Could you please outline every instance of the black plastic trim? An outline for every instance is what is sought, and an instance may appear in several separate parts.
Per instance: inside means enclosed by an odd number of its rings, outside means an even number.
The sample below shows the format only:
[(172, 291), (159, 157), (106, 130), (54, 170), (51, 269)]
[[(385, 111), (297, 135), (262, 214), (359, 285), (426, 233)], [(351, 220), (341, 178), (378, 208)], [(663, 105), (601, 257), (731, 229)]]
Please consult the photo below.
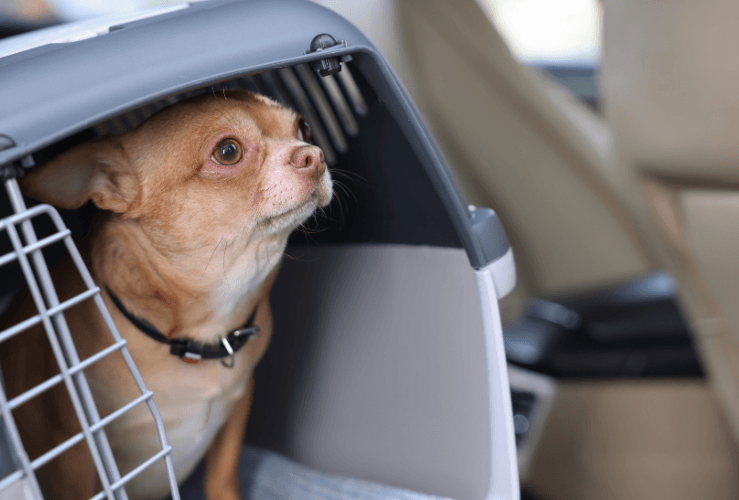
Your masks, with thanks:
[(690, 331), (676, 302), (674, 281), (668, 273), (657, 273), (607, 289), (548, 300), (535, 299), (529, 302), (523, 319), (504, 328), (504, 342), (508, 359), (511, 363), (560, 378), (703, 378), (704, 371)]

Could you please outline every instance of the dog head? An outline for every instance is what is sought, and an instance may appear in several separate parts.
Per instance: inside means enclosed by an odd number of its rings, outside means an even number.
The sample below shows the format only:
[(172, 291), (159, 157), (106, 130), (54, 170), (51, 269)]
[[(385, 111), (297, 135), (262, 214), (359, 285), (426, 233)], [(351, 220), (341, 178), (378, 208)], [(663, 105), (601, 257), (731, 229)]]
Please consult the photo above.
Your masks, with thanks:
[(255, 239), (288, 234), (320, 207), (328, 204), (332, 194), (332, 184), (321, 149), (310, 144), (310, 133), (304, 120), (297, 113), (266, 98), (246, 91), (227, 91), (213, 95), (203, 95), (180, 102), (154, 115), (132, 132), (89, 141), (30, 171), (22, 180), (24, 191), (30, 196), (63, 208), (78, 208), (90, 199), (100, 208), (120, 214), (121, 220), (136, 220), (159, 251), (206, 248), (225, 238), (229, 242), (246, 242)]

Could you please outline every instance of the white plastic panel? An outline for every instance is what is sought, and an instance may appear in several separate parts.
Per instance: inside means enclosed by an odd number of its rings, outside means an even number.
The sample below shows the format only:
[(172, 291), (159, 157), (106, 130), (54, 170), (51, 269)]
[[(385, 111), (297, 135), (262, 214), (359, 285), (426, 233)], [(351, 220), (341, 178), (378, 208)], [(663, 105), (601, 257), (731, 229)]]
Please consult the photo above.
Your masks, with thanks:
[[(519, 498), (510, 398), (498, 312), (491, 272), (474, 272), (463, 249), (378, 245), (357, 245), (289, 249), (272, 296), (275, 319), (275, 339), (284, 337), (289, 353), (280, 377), (294, 380), (290, 400), (285, 403), (276, 432), (284, 435), (284, 451), (311, 467), (423, 492), (460, 499)], [(482, 301), (492, 300), (483, 320), (478, 282), (485, 282), (492, 295), (482, 295)]]

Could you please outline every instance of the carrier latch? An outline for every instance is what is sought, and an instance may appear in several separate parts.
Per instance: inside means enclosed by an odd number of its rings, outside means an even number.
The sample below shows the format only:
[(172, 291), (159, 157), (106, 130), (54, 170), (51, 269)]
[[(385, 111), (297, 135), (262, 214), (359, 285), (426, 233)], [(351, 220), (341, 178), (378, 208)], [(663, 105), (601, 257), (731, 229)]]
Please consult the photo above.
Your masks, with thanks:
[[(310, 63), (313, 69), (323, 77), (335, 74), (341, 71), (341, 61), (346, 62), (352, 59), (350, 55), (338, 57), (333, 57), (317, 60)], [(318, 52), (341, 45), (346, 46), (346, 41), (341, 41), (337, 42), (334, 37), (329, 34), (324, 33), (314, 37), (310, 44), (310, 50), (305, 53), (308, 54)]]
[[(31, 155), (27, 155), (18, 161), (13, 161), (7, 164), (0, 165), (0, 180), (3, 182), (9, 179), (16, 179), (21, 177), (26, 169), (34, 166), (34, 162)], [(14, 147), (17, 145), (14, 140), (6, 135), (0, 134), (0, 152)]]

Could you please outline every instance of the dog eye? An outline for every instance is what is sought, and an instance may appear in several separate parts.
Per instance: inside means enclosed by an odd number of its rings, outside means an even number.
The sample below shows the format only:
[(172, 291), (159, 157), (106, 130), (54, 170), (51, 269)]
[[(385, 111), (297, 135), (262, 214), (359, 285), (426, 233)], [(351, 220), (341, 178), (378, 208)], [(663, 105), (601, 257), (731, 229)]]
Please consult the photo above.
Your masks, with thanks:
[(312, 143), (311, 138), (311, 133), (310, 128), (308, 124), (302, 117), (299, 121), (299, 130), (301, 137), (300, 137), (303, 141), (308, 143)]
[(229, 138), (221, 141), (215, 148), (212, 155), (212, 159), (218, 164), (228, 166), (236, 164), (242, 159), (243, 153), (243, 148), (236, 140)]

